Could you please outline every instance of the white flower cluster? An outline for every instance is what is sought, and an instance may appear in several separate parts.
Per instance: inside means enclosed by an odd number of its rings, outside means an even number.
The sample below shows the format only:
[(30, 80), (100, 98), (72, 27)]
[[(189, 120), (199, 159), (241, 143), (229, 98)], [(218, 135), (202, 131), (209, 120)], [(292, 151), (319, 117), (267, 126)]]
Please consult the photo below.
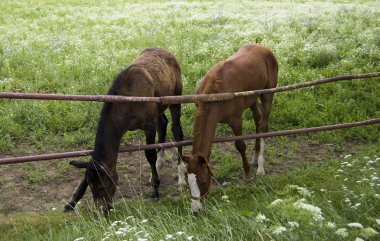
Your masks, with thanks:
[[(137, 226), (139, 226), (136, 220), (133, 216), (126, 217), (126, 221), (115, 221), (110, 225), (109, 230), (111, 231), (106, 232), (101, 240), (101, 241), (105, 241), (110, 239), (112, 237), (120, 237), (118, 238), (126, 237), (128, 234), (128, 237), (133, 237), (133, 239), (140, 241), (145, 241), (149, 240), (150, 236), (149, 233), (146, 232), (142, 230)], [(148, 223), (147, 222), (149, 221), (145, 219), (140, 222), (140, 224)]]
[(293, 202), (293, 206), (299, 209), (303, 209), (308, 211), (313, 215), (313, 219), (316, 221), (320, 221), (324, 220), (324, 218), (321, 210), (319, 207), (306, 203), (305, 204), (305, 199), (301, 199), (294, 203)]

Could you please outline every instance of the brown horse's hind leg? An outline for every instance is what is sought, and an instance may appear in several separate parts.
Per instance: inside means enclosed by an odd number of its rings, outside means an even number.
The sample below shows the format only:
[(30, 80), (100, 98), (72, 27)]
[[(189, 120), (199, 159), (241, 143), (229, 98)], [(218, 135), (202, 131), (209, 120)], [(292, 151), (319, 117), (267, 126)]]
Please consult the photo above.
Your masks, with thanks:
[[(240, 140), (239, 141), (235, 141), (235, 146), (236, 148), (239, 152), (242, 158), (243, 165), (244, 171), (244, 179), (247, 180), (251, 180), (252, 178), (250, 170), (250, 165), (246, 157), (246, 145), (244, 141)], [(234, 118), (229, 124), (233, 131), (236, 136), (242, 135), (242, 120), (241, 116), (237, 118)]]
[[(158, 190), (160, 183), (160, 182), (156, 166), (157, 154), (156, 150), (154, 149), (150, 149), (152, 150), (145, 150), (145, 155), (149, 163), (151, 168), (152, 180), (153, 189), (153, 193), (151, 197), (153, 199), (159, 199), (159, 194)], [(145, 130), (146, 140), (146, 144), (153, 144), (155, 143), (156, 129), (156, 123), (153, 122), (146, 125)]]
[[(180, 119), (181, 115), (181, 105), (177, 104), (179, 105), (172, 105), (169, 107), (171, 114), (173, 124), (172, 125), (172, 132), (174, 136), (176, 142), (183, 141), (183, 132), (181, 123)], [(178, 170), (178, 188), (181, 190), (185, 188), (186, 186), (185, 174), (186, 170), (185, 166), (182, 160), (182, 146), (179, 146), (178, 149), (178, 166), (177, 164)]]
[[(262, 114), (259, 125), (259, 131), (260, 133), (264, 133), (268, 132), (268, 128), (269, 116), (271, 109), (273, 98), (273, 94), (267, 94), (259, 96), (261, 100), (262, 106)], [(265, 159), (264, 158), (264, 138), (260, 139), (260, 150), (258, 160), (258, 165), (257, 174), (260, 175), (265, 175), (264, 166)]]
[(83, 179), (79, 185), (75, 190), (69, 203), (65, 205), (64, 210), (66, 212), (73, 211), (78, 201), (83, 198), (83, 197), (88, 186), (86, 179)]
[[(259, 133), (260, 131), (260, 120), (262, 115), (261, 112), (261, 111), (258, 100), (257, 102), (256, 100), (255, 104), (250, 107), (251, 111), (252, 111), (255, 124), (256, 133)], [(255, 169), (257, 169), (258, 165), (258, 159), (260, 151), (260, 139), (256, 139), (255, 142), (255, 148), (254, 155), (252, 159), (252, 162)]]

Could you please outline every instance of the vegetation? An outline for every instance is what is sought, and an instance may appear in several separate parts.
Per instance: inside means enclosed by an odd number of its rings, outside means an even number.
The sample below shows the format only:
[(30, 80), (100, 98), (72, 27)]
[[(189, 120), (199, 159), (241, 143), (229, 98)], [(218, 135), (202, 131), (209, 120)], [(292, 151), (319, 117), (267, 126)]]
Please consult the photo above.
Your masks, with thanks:
[[(380, 71), (380, 5), (378, 1), (322, 1), (318, 2), (298, 1), (164, 1), (32, 0), (28, 1), (0, 1), (0, 91), (76, 94), (105, 94), (118, 72), (130, 63), (144, 48), (154, 46), (170, 49), (181, 63), (185, 94), (193, 94), (199, 81), (213, 65), (229, 56), (245, 43), (260, 43), (272, 49), (280, 63), (280, 86), (326, 77)], [(377, 239), (376, 232), (380, 230), (379, 181), (379, 127), (375, 125), (331, 132), (324, 132), (296, 138), (294, 143), (287, 138), (277, 138), (266, 151), (271, 160), (284, 151), (291, 159), (292, 151), (302, 149), (302, 143), (308, 141), (314, 144), (333, 143), (336, 151), (347, 152), (347, 143), (356, 142), (358, 155), (339, 160), (326, 156), (325, 162), (278, 176), (261, 177), (256, 182), (216, 189), (212, 192), (206, 213), (195, 217), (189, 214), (187, 194), (174, 198), (166, 198), (159, 203), (152, 203), (141, 200), (116, 203), (116, 212), (105, 219), (92, 210), (83, 209), (72, 215), (63, 214), (59, 211), (26, 215), (0, 216), (0, 232), (5, 240), (72, 240), (82, 237), (86, 240), (120, 240), (148, 238), (152, 240), (168, 239), (219, 240), (277, 239), (290, 240), (332, 240), (348, 238)], [(68, 150), (92, 149), (101, 102), (28, 101), (0, 99), (0, 156)], [(380, 78), (373, 78), (321, 85), (316, 87), (277, 94), (270, 120), (270, 130), (292, 129), (363, 120), (380, 117)], [(229, 162), (236, 157), (228, 153), (214, 152), (216, 177), (226, 180), (231, 172), (240, 171), (240, 162)], [(27, 183), (47, 182), (61, 173), (43, 175), (48, 168), (30, 164), (22, 166)], [(183, 106), (183, 123), (186, 139), (191, 139), (195, 107), (192, 103)], [(125, 134), (123, 144), (143, 140), (141, 131)], [(252, 133), (254, 129), (250, 112), (245, 112), (244, 133)], [(218, 135), (231, 135), (231, 131), (221, 124), (217, 131)], [(271, 202), (280, 199), (276, 205)], [(0, 178), (0, 186), (5, 182)]]

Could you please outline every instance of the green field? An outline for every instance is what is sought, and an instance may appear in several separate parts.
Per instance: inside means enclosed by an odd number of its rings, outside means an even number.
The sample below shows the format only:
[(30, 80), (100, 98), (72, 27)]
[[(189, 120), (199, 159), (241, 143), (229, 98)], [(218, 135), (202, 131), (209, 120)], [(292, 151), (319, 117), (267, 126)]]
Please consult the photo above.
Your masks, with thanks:
[[(134, 59), (145, 47), (165, 47), (176, 55), (181, 65), (184, 84), (184, 94), (193, 94), (200, 80), (213, 65), (229, 56), (245, 43), (259, 43), (271, 48), (279, 61), (279, 86), (334, 76), (375, 72), (380, 71), (380, 3), (375, 1), (124, 1), (25, 0), (21, 1), (0, 1), (0, 91), (94, 95), (106, 93), (116, 75)], [(155, 203), (143, 200), (120, 202), (116, 204), (116, 212), (107, 218), (100, 217), (92, 210), (84, 208), (71, 215), (55, 212), (8, 214), (5, 206), (0, 205), (0, 240), (72, 240), (82, 237), (86, 240), (102, 240), (108, 231), (109, 240), (137, 240), (147, 234), (149, 240), (186, 240), (190, 235), (195, 240), (343, 240), (377, 240), (380, 232), (379, 125), (270, 140), (267, 150), (269, 174), (255, 182), (215, 188), (210, 195), (207, 213), (195, 217), (190, 214), (187, 193)], [(88, 149), (92, 149), (99, 114), (102, 104), (94, 102), (0, 100), (0, 157)], [(352, 80), (276, 94), (270, 120), (270, 130), (276, 131), (365, 120), (380, 117), (380, 78)], [(273, 166), (292, 158), (304, 148), (305, 143), (321, 147), (332, 146), (324, 156), (313, 153), (324, 161), (308, 165), (311, 160), (300, 158), (300, 166), (279, 175), (270, 175)], [(214, 151), (210, 159), (214, 160), (216, 178), (229, 181), (231, 174), (238, 175), (242, 173), (241, 162), (235, 153)], [(56, 174), (51, 177), (45, 174), (49, 167), (31, 164), (15, 166), (25, 173), (25, 184), (44, 185), (70, 167), (65, 164), (59, 165)], [(191, 139), (195, 108), (194, 104), (184, 104), (182, 117), (185, 139)], [(126, 133), (122, 145), (144, 141), (142, 131)], [(244, 134), (254, 133), (251, 112), (244, 112)], [(218, 136), (231, 135), (231, 131), (221, 124), (216, 132)], [(132, 231), (119, 235), (115, 233), (121, 226)], [(0, 176), (0, 187), (5, 185), (5, 176)], [(270, 205), (275, 199), (281, 199), (279, 205)], [(236, 152), (230, 145), (222, 149)], [(113, 221), (122, 221), (111, 228)], [(343, 159), (349, 152), (355, 155)]]

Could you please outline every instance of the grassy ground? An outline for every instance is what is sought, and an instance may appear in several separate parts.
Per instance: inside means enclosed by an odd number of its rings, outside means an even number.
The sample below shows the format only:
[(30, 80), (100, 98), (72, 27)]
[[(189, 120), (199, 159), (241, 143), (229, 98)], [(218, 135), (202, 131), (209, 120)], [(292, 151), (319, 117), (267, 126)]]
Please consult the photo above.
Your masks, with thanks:
[[(201, 78), (215, 63), (229, 56), (245, 43), (259, 43), (270, 47), (277, 56), (280, 66), (280, 86), (331, 76), (380, 71), (380, 4), (376, 1), (335, 1), (331, 2), (285, 1), (199, 1), (81, 1), (33, 0), (29, 1), (0, 1), (0, 91), (78, 94), (105, 94), (118, 72), (132, 61), (144, 48), (153, 46), (167, 48), (176, 55), (181, 64), (185, 94), (192, 94)], [(291, 160), (292, 150), (302, 149), (305, 142), (334, 145), (334, 149), (348, 153), (347, 143), (356, 143), (359, 152), (356, 156), (341, 160), (325, 157), (326, 163), (310, 166), (278, 176), (261, 178), (255, 183), (217, 189), (211, 194), (207, 212), (199, 217), (190, 216), (187, 195), (162, 201), (158, 204), (141, 201), (118, 203), (116, 213), (107, 219), (98, 216), (91, 210), (83, 210), (71, 216), (56, 212), (0, 216), (0, 233), (9, 240), (71, 240), (82, 237), (88, 240), (107, 238), (106, 231), (111, 240), (135, 239), (143, 238), (146, 233), (154, 240), (175, 238), (185, 240), (190, 236), (195, 240), (243, 240), (252, 239), (326, 240), (344, 239), (346, 231), (349, 238), (376, 239), (372, 228), (379, 231), (379, 130), (377, 125), (359, 128), (314, 134), (291, 141), (287, 138), (278, 138), (266, 151), (272, 161), (281, 153)], [(92, 148), (101, 104), (84, 102), (0, 100), (0, 156), (86, 149)], [(340, 123), (380, 117), (380, 85), (379, 78), (322, 85), (312, 88), (277, 94), (270, 120), (270, 130), (279, 130)], [(211, 159), (216, 160), (215, 170), (219, 178), (226, 179), (241, 164), (229, 165), (234, 156), (227, 151), (214, 153)], [(28, 184), (49, 182), (48, 166), (22, 165)], [(195, 107), (191, 104), (183, 105), (183, 124), (186, 138), (191, 139)], [(142, 141), (142, 132), (126, 133), (123, 144)], [(250, 112), (245, 112), (244, 133), (254, 132)], [(219, 135), (231, 135), (230, 130), (221, 125), (217, 131)], [(121, 226), (131, 231), (124, 237), (116, 233)], [(351, 222), (359, 222), (364, 228), (347, 227)], [(59, 165), (56, 170), (63, 173), (68, 165)], [(282, 199), (278, 205), (270, 205), (275, 199)], [(116, 220), (123, 221), (110, 228), (111, 224)], [(5, 177), (0, 177), (0, 185), (4, 185)]]
[(318, 165), (301, 167), (282, 175), (261, 177), (253, 183), (243, 183), (228, 187), (216, 186), (208, 198), (206, 212), (194, 217), (190, 212), (187, 192), (175, 198), (165, 198), (158, 202), (151, 202), (144, 200), (120, 201), (115, 204), (115, 212), (106, 218), (90, 209), (83, 207), (73, 214), (63, 214), (60, 210), (41, 213), (25, 213), (6, 216), (0, 216), (0, 229), (3, 240), (149, 240), (361, 240), (377, 240), (380, 227), (380, 181), (378, 173), (380, 167), (379, 146), (370, 146), (353, 155), (347, 155), (338, 160), (328, 160)]

